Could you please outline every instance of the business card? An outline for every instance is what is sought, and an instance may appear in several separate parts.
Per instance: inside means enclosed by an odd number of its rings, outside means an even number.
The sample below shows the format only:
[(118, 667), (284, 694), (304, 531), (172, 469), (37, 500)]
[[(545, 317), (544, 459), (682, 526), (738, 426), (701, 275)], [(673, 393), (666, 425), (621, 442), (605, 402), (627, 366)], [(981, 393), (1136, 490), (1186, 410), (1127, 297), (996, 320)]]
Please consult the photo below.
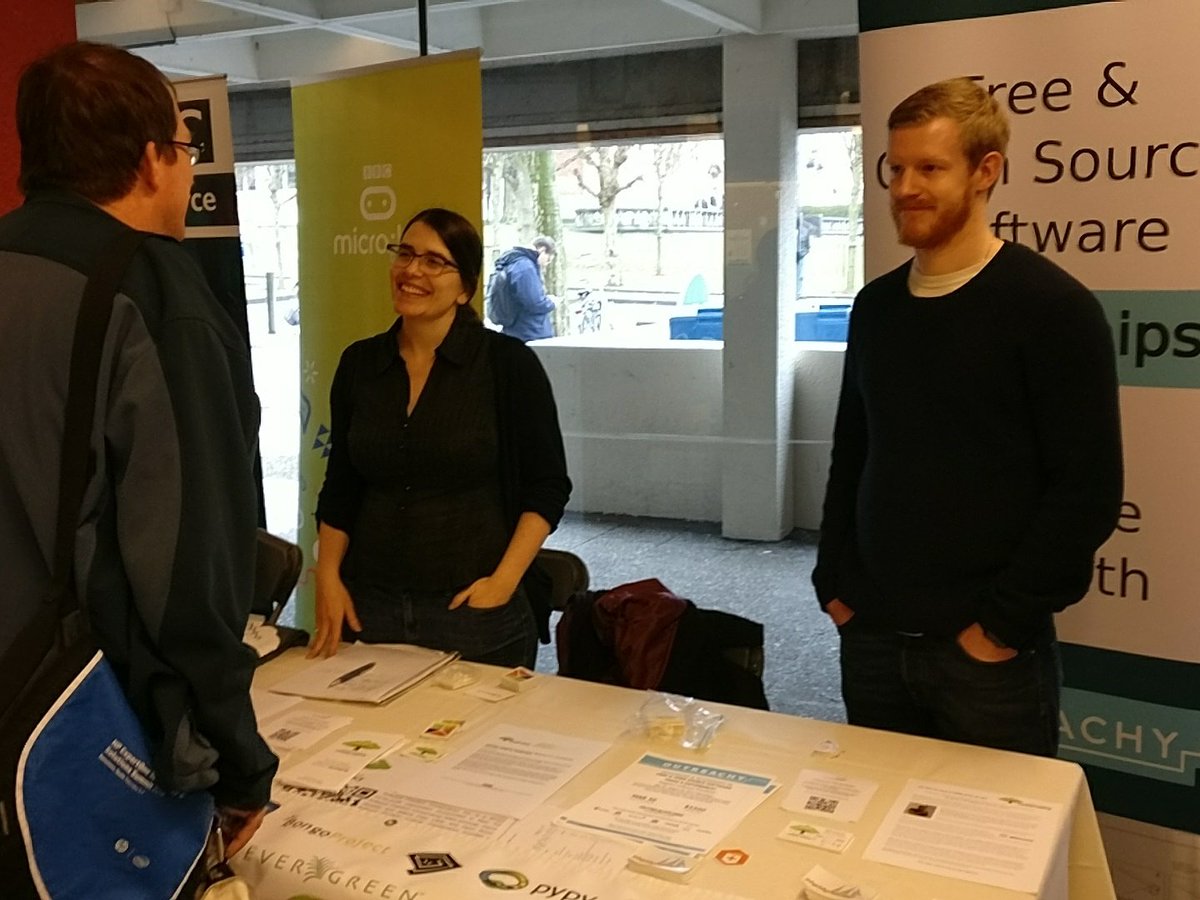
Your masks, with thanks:
[(837, 853), (841, 853), (848, 848), (854, 838), (853, 833), (800, 821), (793, 821), (777, 836), (783, 840)]

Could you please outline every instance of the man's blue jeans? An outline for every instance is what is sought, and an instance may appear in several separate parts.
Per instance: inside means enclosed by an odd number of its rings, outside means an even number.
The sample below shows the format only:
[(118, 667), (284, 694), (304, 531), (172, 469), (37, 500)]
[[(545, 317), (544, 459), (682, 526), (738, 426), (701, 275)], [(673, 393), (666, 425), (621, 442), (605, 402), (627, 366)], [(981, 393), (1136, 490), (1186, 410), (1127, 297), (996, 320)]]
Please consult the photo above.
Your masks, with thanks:
[(850, 724), (1052, 757), (1057, 754), (1061, 671), (1057, 644), (1052, 630), (1012, 659), (999, 663), (982, 662), (968, 655), (953, 637), (915, 636), (870, 628), (854, 618), (839, 630), (843, 697)]

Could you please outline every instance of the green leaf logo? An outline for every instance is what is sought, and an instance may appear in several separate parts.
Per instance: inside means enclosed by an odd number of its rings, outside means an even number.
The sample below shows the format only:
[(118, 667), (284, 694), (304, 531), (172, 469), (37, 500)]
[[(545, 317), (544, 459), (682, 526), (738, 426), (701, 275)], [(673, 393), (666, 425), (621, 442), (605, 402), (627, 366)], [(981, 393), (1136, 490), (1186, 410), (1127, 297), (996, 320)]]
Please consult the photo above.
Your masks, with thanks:
[(382, 749), (380, 745), (373, 741), (369, 740), (355, 740), (343, 742), (343, 745), (356, 750), (361, 750), (370, 749), (377, 750)]

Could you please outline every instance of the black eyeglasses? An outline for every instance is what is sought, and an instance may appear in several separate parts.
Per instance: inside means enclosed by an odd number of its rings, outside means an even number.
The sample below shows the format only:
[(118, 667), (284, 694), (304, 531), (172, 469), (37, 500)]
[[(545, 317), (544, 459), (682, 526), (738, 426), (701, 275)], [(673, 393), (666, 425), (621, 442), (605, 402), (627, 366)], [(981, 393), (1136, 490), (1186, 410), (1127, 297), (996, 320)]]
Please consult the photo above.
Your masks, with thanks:
[(198, 162), (205, 148), (204, 144), (184, 141), (173, 140), (169, 142), (177, 147), (183, 148), (189, 157), (190, 165), (195, 166)]
[(430, 253), (416, 253), (411, 247), (401, 244), (388, 244), (385, 248), (394, 254), (395, 262), (400, 268), (407, 268), (415, 259), (419, 272), (430, 277), (435, 277), (449, 270), (457, 271), (458, 267), (438, 254)]

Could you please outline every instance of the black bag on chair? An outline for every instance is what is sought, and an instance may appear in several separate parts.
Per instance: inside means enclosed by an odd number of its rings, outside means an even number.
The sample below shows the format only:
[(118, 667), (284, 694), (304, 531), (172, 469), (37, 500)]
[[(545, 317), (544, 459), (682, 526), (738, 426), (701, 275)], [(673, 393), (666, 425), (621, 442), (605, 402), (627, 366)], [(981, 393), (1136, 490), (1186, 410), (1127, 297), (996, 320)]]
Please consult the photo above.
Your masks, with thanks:
[[(296, 585), (303, 566), (303, 553), (297, 545), (259, 528), (257, 532), (256, 571), (255, 586), (251, 606), (251, 618), (245, 639), (259, 654), (258, 665), (267, 662), (293, 646), (306, 646), (310, 637), (307, 631), (279, 624), (279, 619)], [(265, 635), (273, 635), (279, 640), (272, 650), (257, 645), (255, 638), (262, 640)], [(263, 616), (263, 623), (256, 623), (254, 615)]]
[[(605, 592), (586, 592), (571, 599), (557, 626), (559, 675), (621, 686), (650, 687), (656, 690), (712, 701), (763, 709), (769, 708), (761, 680), (763, 660), (763, 625), (732, 613), (698, 608), (689, 601), (672, 596), (659, 598), (657, 589), (642, 592), (642, 602), (663, 608), (659, 623), (651, 616), (629, 621), (638, 623), (629, 627), (601, 611), (606, 593), (611, 601), (618, 591), (628, 592), (645, 584), (665, 589), (655, 581), (628, 584)], [(641, 659), (650, 659), (646, 649), (655, 651), (654, 658), (660, 665), (665, 651), (665, 666), (638, 666)], [(631, 683), (628, 674), (635, 670), (648, 675), (641, 684)], [(650, 630), (632, 635), (628, 633), (632, 627)]]
[(760, 623), (720, 610), (693, 608), (687, 611), (679, 622), (674, 645), (660, 687), (662, 691), (765, 710), (769, 708), (762, 681), (764, 630)]

